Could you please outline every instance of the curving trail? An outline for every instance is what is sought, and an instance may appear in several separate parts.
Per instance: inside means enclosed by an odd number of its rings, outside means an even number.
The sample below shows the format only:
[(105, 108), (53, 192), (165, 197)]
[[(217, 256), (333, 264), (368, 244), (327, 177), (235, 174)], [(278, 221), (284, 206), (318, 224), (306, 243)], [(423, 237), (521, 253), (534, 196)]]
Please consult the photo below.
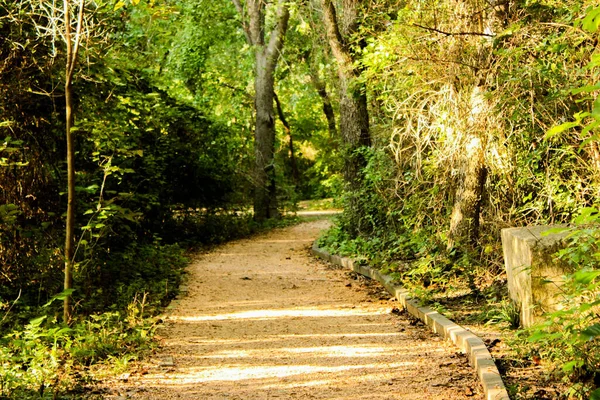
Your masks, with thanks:
[(413, 326), (407, 318), (391, 312), (395, 305), (387, 296), (382, 300), (378, 286), (349, 275), (344, 271), (334, 270), (310, 257), (308, 248), (320, 231), (328, 226), (328, 220), (305, 223), (225, 245), (199, 257), (189, 267), (188, 294), (176, 303), (159, 335), (163, 337), (163, 346), (147, 366), (110, 385), (108, 399), (348, 399), (482, 399), (480, 385), (464, 358), (456, 354), (454, 349), (423, 327)]

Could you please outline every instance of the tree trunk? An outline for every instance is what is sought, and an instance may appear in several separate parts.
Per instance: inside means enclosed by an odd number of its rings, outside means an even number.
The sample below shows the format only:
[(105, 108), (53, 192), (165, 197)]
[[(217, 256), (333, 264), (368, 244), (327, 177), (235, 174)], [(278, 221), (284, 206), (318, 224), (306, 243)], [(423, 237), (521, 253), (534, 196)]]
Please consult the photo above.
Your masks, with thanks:
[[(74, 122), (73, 111), (73, 94), (72, 83), (82, 32), (85, 0), (80, 0), (77, 21), (76, 35), (72, 39), (71, 24), (71, 13), (70, 0), (64, 0), (64, 12), (66, 55), (65, 82), (65, 105), (66, 111), (65, 120), (66, 124), (67, 162), (67, 174), (68, 180), (67, 197), (67, 207), (65, 237), (65, 269), (64, 290), (67, 291), (71, 290), (73, 286), (73, 277), (75, 222), (75, 169), (74, 158), (75, 150), (74, 135), (72, 131)], [(68, 293), (64, 298), (63, 313), (63, 319), (65, 323), (69, 323), (72, 315), (71, 304), (71, 297)]]
[(273, 112), (273, 97), (274, 77), (272, 71), (268, 71), (266, 56), (263, 51), (257, 51), (256, 57), (255, 86), (255, 105), (256, 115), (255, 138), (255, 180), (254, 213), (255, 219), (260, 221), (270, 218), (276, 217), (277, 207), (274, 160), (275, 124)]
[[(459, 167), (459, 183), (456, 193), (451, 218), (447, 246), (448, 250), (461, 244), (475, 246), (479, 237), (480, 214), (487, 172), (485, 161), (485, 144), (477, 134), (471, 134), (466, 137), (464, 156)], [(485, 124), (478, 126), (477, 122), (481, 117), (482, 110), (487, 109), (483, 92), (481, 88), (475, 87), (471, 96), (471, 115), (470, 119), (471, 130), (485, 129)]]
[(356, 152), (361, 148), (370, 146), (371, 142), (369, 132), (369, 121), (366, 95), (361, 87), (349, 88), (353, 80), (341, 81), (340, 108), (340, 129), (345, 149), (345, 179), (349, 186), (350, 190), (358, 190), (361, 186), (363, 177), (361, 171), (365, 167), (366, 162), (363, 154)]
[(357, 25), (357, 0), (344, 0), (343, 26), (341, 31), (339, 26), (335, 8), (331, 0), (322, 0), (323, 17), (329, 43), (333, 54), (337, 61), (340, 86), (340, 126), (345, 164), (344, 175), (349, 196), (349, 203), (345, 211), (350, 223), (348, 227), (352, 234), (356, 234), (363, 230), (364, 214), (361, 206), (359, 190), (363, 181), (362, 170), (366, 164), (364, 154), (360, 153), (360, 149), (371, 145), (371, 141), (369, 129), (369, 118), (365, 85), (358, 80), (360, 73), (354, 66), (353, 55), (350, 51), (342, 32), (346, 35), (350, 35), (355, 32)]
[[(369, 126), (369, 118), (367, 106), (366, 89), (363, 83), (358, 82), (359, 72), (354, 66), (353, 57), (339, 29), (335, 7), (330, 0), (322, 0), (324, 21), (330, 46), (338, 65), (338, 74), (340, 82), (340, 129), (345, 151), (345, 178), (350, 190), (355, 190), (360, 187), (362, 180), (360, 171), (365, 165), (364, 157), (356, 153), (359, 148), (371, 145)], [(357, 3), (356, 1), (346, 1), (344, 9), (344, 31), (352, 35)]]
[[(72, 107), (73, 109), (72, 96), (72, 85), (71, 78), (67, 77), (65, 85), (66, 119), (67, 164), (68, 190), (65, 241), (65, 268), (64, 291), (72, 289), (73, 260), (74, 256), (74, 237), (75, 215), (75, 177), (74, 154), (74, 136), (72, 130), (73, 120)], [(71, 320), (71, 299), (69, 295), (64, 298), (63, 319), (66, 324)]]
[(292, 178), (297, 189), (300, 182), (300, 176), (296, 161), (294, 144), (290, 126), (283, 112), (282, 106), (280, 101), (276, 93), (274, 93), (274, 97), (278, 115), (281, 122), (284, 126), (284, 128), (288, 142), (289, 150), (289, 157), (290, 167), (292, 174)]
[(485, 165), (484, 152), (484, 148), (481, 139), (477, 137), (471, 137), (466, 145), (465, 158), (463, 161), (461, 180), (458, 187), (452, 212), (447, 247), (450, 249), (461, 244), (472, 245), (476, 245), (479, 233), (480, 212), (485, 182), (487, 177), (487, 169)]
[(245, 9), (240, 0), (232, 0), (242, 19), (242, 25), (248, 43), (255, 48), (255, 111), (256, 115), (255, 138), (255, 151), (254, 214), (255, 220), (260, 221), (270, 218), (275, 218), (279, 216), (277, 205), (274, 157), (275, 131), (273, 100), (274, 90), (274, 74), (278, 59), (283, 46), (284, 37), (287, 30), (289, 18), (289, 6), (286, 0), (279, 0), (277, 8), (277, 22), (271, 33), (267, 44), (264, 38), (266, 1), (262, 0), (247, 0)]

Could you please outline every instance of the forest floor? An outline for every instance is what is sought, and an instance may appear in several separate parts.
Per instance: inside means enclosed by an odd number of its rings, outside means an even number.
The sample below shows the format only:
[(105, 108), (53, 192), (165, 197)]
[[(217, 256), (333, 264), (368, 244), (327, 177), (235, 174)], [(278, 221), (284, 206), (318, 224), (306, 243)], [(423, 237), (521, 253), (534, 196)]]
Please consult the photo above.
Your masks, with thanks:
[(188, 268), (187, 291), (172, 305), (163, 325), (158, 332), (162, 345), (150, 358), (134, 366), (129, 373), (102, 384), (106, 399), (387, 399), (483, 399), (481, 385), (465, 357), (457, 353), (455, 348), (397, 309), (397, 305), (379, 285), (359, 276), (332, 267), (310, 257), (310, 246), (319, 233), (330, 225), (326, 219), (313, 219), (296, 226), (280, 229), (227, 244), (197, 256)]

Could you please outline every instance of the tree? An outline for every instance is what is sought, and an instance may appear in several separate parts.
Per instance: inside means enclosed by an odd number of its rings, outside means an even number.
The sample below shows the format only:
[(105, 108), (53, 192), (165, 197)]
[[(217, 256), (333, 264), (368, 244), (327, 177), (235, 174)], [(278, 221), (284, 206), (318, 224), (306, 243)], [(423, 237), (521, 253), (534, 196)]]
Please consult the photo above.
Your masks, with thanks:
[[(460, 246), (476, 246), (479, 235), (480, 217), (486, 179), (488, 174), (485, 158), (486, 147), (480, 131), (485, 131), (485, 124), (486, 118), (477, 114), (482, 114), (481, 109), (489, 109), (484, 96), (483, 90), (479, 87), (475, 87), (472, 94), (470, 104), (471, 116), (468, 120), (469, 128), (465, 135), (461, 153), (463, 157), (459, 159), (456, 168), (459, 179), (451, 214), (447, 245), (448, 249)], [(483, 123), (476, 121), (485, 121)]]
[(345, 166), (344, 175), (349, 193), (349, 202), (347, 211), (350, 224), (348, 228), (352, 231), (359, 232), (361, 218), (360, 203), (356, 195), (361, 186), (362, 180), (362, 175), (361, 171), (365, 164), (364, 156), (358, 151), (363, 147), (369, 147), (371, 143), (365, 84), (359, 80), (360, 72), (355, 65), (355, 58), (350, 45), (350, 39), (356, 32), (359, 26), (357, 18), (358, 14), (359, 0), (353, 0), (345, 1), (341, 21), (338, 21), (337, 11), (331, 0), (321, 0), (323, 11), (323, 21), (326, 28), (328, 41), (333, 55), (337, 61), (340, 86), (340, 128), (345, 154)]
[[(64, 39), (66, 47), (65, 87), (65, 102), (66, 112), (65, 116), (66, 128), (68, 191), (68, 199), (65, 238), (65, 271), (64, 290), (68, 291), (72, 289), (73, 284), (72, 280), (74, 259), (75, 217), (75, 145), (73, 127), (74, 122), (73, 111), (73, 90), (72, 83), (80, 45), (82, 41), (82, 34), (85, 0), (80, 0), (78, 5), (76, 21), (75, 36), (72, 33), (71, 0), (64, 0)], [(67, 295), (64, 300), (63, 318), (65, 323), (68, 323), (71, 317), (70, 295)]]
[(275, 18), (275, 24), (267, 41), (265, 35), (266, 26), (265, 19), (268, 6), (272, 4), (261, 0), (247, 0), (244, 5), (240, 0), (232, 0), (242, 19), (242, 24), (246, 38), (249, 44), (254, 47), (255, 57), (255, 111), (256, 115), (255, 128), (255, 149), (254, 216), (257, 221), (278, 217), (276, 193), (274, 158), (275, 134), (274, 97), (274, 73), (282, 49), (290, 15), (288, 3), (283, 0), (278, 0)]

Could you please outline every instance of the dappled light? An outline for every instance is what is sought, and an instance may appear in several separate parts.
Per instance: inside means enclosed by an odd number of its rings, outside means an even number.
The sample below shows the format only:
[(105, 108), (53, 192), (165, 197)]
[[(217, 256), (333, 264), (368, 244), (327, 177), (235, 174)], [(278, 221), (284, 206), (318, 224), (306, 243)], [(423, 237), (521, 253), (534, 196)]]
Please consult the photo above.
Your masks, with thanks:
[(213, 321), (237, 319), (252, 319), (263, 320), (277, 318), (318, 317), (339, 317), (359, 315), (377, 315), (377, 312), (351, 309), (347, 310), (323, 309), (297, 309), (275, 310), (268, 310), (256, 310), (216, 315), (192, 316), (183, 316), (173, 315), (169, 317), (174, 320), (193, 321)]
[[(443, 341), (424, 330), (415, 331), (406, 320), (399, 319), (392, 314), (393, 304), (386, 300), (373, 300), (360, 291), (358, 284), (340, 271), (330, 270), (321, 265), (309, 262), (306, 253), (306, 235), (323, 223), (316, 222), (304, 227), (293, 228), (290, 233), (275, 232), (252, 241), (244, 241), (225, 246), (220, 252), (205, 255), (191, 266), (189, 281), (194, 290), (179, 301), (158, 334), (163, 337), (164, 344), (145, 374), (134, 380), (127, 390), (142, 399), (183, 398), (219, 399), (229, 397), (243, 399), (292, 398), (339, 399), (360, 398), (364, 392), (369, 399), (414, 398), (415, 393), (424, 393), (425, 398), (461, 398), (459, 385), (475, 386), (470, 371), (460, 378), (469, 377), (462, 383), (448, 384), (457, 371), (468, 368)], [(232, 258), (226, 263), (215, 263), (223, 253), (240, 254), (239, 258)], [(287, 254), (292, 256), (292, 267), (281, 268), (279, 263)], [(247, 253), (259, 254), (253, 260), (245, 259)], [(250, 300), (231, 300), (245, 296)], [(287, 240), (282, 237), (295, 237), (299, 240)]]
[[(390, 293), (403, 303), (407, 294), (482, 337), (514, 397), (549, 399), (571, 396), (576, 400), (600, 397), (600, 327), (596, 313), (600, 290), (600, 59), (600, 4), (595, 0), (0, 0), (0, 399), (99, 397), (175, 399), (304, 399), (475, 398), (481, 394), (463, 370), (462, 359), (408, 320)], [(508, 238), (506, 228), (569, 225), (569, 235), (552, 245), (534, 246), (544, 260), (538, 269), (530, 242)], [(414, 312), (441, 336), (445, 321)], [(539, 321), (543, 323), (526, 334), (512, 329)], [(311, 250), (338, 267), (313, 263)], [(364, 276), (377, 278), (390, 292), (372, 287)], [(555, 274), (561, 290), (545, 290)], [(519, 268), (521, 256), (531, 268)], [(344, 273), (349, 266), (361, 276)]]
[[(199, 383), (219, 381), (232, 381), (273, 378), (286, 378), (300, 375), (304, 376), (314, 374), (321, 374), (325, 375), (329, 374), (342, 373), (353, 370), (360, 369), (362, 377), (358, 380), (376, 379), (377, 375), (371, 374), (365, 371), (375, 369), (382, 370), (381, 365), (371, 364), (365, 364), (361, 365), (345, 365), (332, 367), (328, 366), (304, 365), (266, 366), (242, 368), (228, 367), (189, 369), (187, 373), (179, 374), (173, 374), (169, 380), (165, 380), (163, 384), (180, 384)], [(385, 366), (390, 369), (405, 367), (413, 363), (395, 363)], [(333, 384), (336, 378), (332, 377), (329, 381), (324, 382), (328, 384)], [(381, 379), (382, 375), (377, 378)]]
[(258, 240), (259, 243), (311, 243), (314, 241), (309, 239), (308, 240), (286, 239), (281, 239), (279, 240)]

